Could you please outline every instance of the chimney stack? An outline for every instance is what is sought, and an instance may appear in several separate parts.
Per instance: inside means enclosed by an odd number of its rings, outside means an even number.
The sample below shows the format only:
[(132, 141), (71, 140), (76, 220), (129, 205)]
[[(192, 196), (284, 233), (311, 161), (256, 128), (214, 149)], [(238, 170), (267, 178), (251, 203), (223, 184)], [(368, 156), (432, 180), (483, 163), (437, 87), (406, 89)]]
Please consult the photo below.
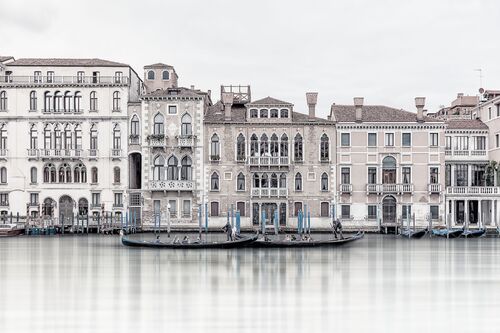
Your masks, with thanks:
[(355, 97), (354, 100), (355, 112), (355, 116), (356, 122), (361, 122), (362, 120), (362, 109), (364, 102), (364, 98), (362, 97)]
[(315, 108), (317, 103), (317, 99), (318, 93), (313, 92), (310, 92), (306, 93), (306, 98), (309, 109), (309, 116), (311, 117), (315, 117)]
[(222, 95), (222, 102), (224, 105), (225, 120), (230, 120), (231, 118), (231, 109), (233, 104), (234, 98), (234, 97), (233, 93), (229, 92), (223, 92)]
[(425, 97), (416, 97), (415, 99), (415, 103), (417, 110), (417, 121), (419, 122), (423, 122), (424, 120), (424, 116), (423, 111), (425, 104)]

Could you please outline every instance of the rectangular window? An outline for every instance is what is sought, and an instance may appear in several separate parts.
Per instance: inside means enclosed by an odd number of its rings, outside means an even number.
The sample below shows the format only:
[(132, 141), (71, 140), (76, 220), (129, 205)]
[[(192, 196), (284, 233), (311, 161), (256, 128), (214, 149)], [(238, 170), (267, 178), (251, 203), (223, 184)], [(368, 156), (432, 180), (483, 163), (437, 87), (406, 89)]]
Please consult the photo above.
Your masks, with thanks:
[(402, 219), (408, 221), (406, 220), (411, 219), (412, 215), (412, 206), (410, 205), (402, 205)]
[(349, 219), (350, 217), (350, 205), (341, 205), (341, 218), (345, 219)]
[(385, 146), (392, 147), (394, 146), (394, 133), (385, 133)]
[(375, 205), (368, 205), (368, 219), (376, 219), (377, 217), (377, 206)]
[(49, 83), (53, 83), (54, 81), (54, 72), (52, 71), (47, 71), (47, 75), (46, 82)]
[(82, 71), (78, 71), (77, 74), (77, 83), (83, 83), (84, 79), (84, 72)]
[(376, 147), (377, 145), (377, 134), (375, 133), (368, 133), (368, 147)]
[(411, 145), (411, 133), (402, 133), (402, 146), (405, 147), (410, 147)]
[(402, 180), (403, 184), (410, 184), (411, 182), (411, 168), (409, 167), (403, 167), (402, 170)]
[(430, 146), (433, 147), (437, 147), (439, 144), (439, 138), (438, 133), (430, 133)]
[(34, 74), (34, 83), (41, 83), (42, 79), (42, 72), (40, 71), (35, 71)]
[(170, 217), (176, 218), (177, 216), (177, 201), (175, 200), (169, 200), (168, 203), (168, 205), (170, 213)]
[(299, 211), (302, 211), (302, 202), (295, 202), (294, 205), (294, 216), (298, 216)]
[(445, 169), (445, 186), (452, 186), (451, 183), (451, 166), (450, 164), (446, 164)]
[(123, 73), (121, 71), (117, 71), (116, 73), (115, 71), (115, 78), (114, 76), (115, 82), (116, 83), (121, 83), (122, 81)]
[(7, 193), (0, 193), (0, 205), (3, 206), (8, 206), (9, 204), (9, 194)]
[(191, 217), (191, 201), (189, 200), (183, 200), (183, 212), (182, 210), (183, 217), (188, 218), (186, 217)]
[(121, 193), (115, 193), (114, 196), (114, 205), (117, 207), (122, 207), (123, 205), (123, 194)]
[(30, 193), (30, 204), (33, 205), (38, 205), (39, 199), (38, 201), (39, 195), (38, 193)]
[(219, 203), (217, 202), (211, 202), (210, 207), (210, 216), (219, 216)]
[(236, 207), (237, 211), (239, 211), (241, 217), (246, 216), (245, 206), (245, 202), (237, 202)]
[(468, 165), (466, 164), (456, 164), (455, 167), (455, 184), (452, 186), (468, 186)]
[(329, 202), (321, 202), (320, 211), (320, 216), (323, 217), (329, 217)]
[(376, 167), (368, 167), (368, 184), (376, 184), (377, 182), (377, 171)]
[(469, 149), (469, 137), (467, 136), (459, 136), (455, 137), (455, 150), (464, 151), (470, 150)]
[(350, 133), (341, 133), (341, 145), (342, 147), (346, 147), (350, 146)]
[(168, 108), (168, 114), (177, 114), (177, 106), (175, 105), (169, 105)]
[(437, 184), (439, 182), (438, 171), (439, 170), (438, 167), (431, 167), (430, 170), (430, 183), (433, 184)]
[(452, 137), (450, 136), (446, 136), (445, 138), (446, 140), (445, 145), (445, 149), (447, 150), (451, 150), (452, 148)]
[(95, 206), (99, 206), (101, 205), (100, 198), (100, 193), (92, 193), (92, 205)]
[(438, 220), (439, 218), (439, 206), (435, 205), (431, 205), (430, 207), (430, 211), (431, 217), (433, 220)]
[(477, 136), (479, 137), (475, 137), (475, 150), (486, 150), (486, 137), (482, 136)]
[(346, 167), (342, 167), (341, 170), (341, 184), (350, 184), (350, 168)]

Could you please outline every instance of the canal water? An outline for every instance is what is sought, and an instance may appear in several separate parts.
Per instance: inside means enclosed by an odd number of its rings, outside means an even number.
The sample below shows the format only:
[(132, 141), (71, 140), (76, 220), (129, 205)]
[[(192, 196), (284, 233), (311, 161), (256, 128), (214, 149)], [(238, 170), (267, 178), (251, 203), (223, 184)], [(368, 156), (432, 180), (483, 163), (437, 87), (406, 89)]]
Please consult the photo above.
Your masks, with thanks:
[(91, 235), (87, 236), (24, 237), (0, 239), (0, 332), (297, 332), (484, 332), (494, 332), (500, 330), (500, 239), (449, 240), (437, 239), (408, 240), (391, 236), (369, 235), (363, 240), (340, 248), (296, 249), (253, 249), (188, 251), (123, 248), (116, 236)]

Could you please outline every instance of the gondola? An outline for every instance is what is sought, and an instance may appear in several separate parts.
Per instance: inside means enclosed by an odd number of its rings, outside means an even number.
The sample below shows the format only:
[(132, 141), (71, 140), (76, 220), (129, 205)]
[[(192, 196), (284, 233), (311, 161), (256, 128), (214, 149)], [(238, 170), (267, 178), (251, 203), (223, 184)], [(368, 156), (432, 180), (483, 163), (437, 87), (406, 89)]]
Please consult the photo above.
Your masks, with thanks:
[(122, 235), (121, 238), (121, 243), (126, 246), (137, 247), (152, 248), (175, 249), (224, 249), (242, 247), (250, 244), (256, 241), (259, 235), (256, 234), (251, 236), (241, 236), (237, 239), (233, 241), (209, 242), (202, 241), (198, 242), (182, 243), (164, 242), (160, 240), (153, 240), (149, 241), (141, 240), (134, 240), (129, 238)]
[(360, 239), (364, 237), (364, 232), (359, 232), (352, 236), (339, 239), (331, 238), (333, 239), (321, 240), (276, 240), (270, 239), (266, 240), (262, 239), (262, 238), (250, 244), (250, 246), (255, 247), (289, 248), (329, 246), (338, 246), (346, 244)]
[(427, 228), (420, 230), (416, 230), (406, 229), (401, 232), (401, 235), (404, 237), (409, 238), (413, 238), (417, 239), (421, 238), (427, 233), (428, 229)]
[(440, 229), (432, 229), (432, 234), (435, 236), (447, 238), (456, 238), (460, 236), (463, 232), (463, 229), (449, 229), (444, 228)]
[(482, 236), (486, 233), (486, 229), (481, 228), (483, 229), (469, 230), (465, 230), (460, 236), (460, 237), (467, 238), (477, 238)]

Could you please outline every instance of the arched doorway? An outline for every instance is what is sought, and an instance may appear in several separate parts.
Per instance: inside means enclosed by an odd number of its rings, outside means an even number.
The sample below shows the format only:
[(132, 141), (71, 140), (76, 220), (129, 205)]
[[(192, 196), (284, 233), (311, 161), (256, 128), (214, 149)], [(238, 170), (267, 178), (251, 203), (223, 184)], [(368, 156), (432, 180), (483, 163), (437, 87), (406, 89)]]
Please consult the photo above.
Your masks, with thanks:
[(60, 198), (59, 203), (59, 217), (62, 222), (63, 218), (66, 225), (67, 223), (72, 221), (73, 215), (73, 211), (74, 203), (72, 198), (66, 195), (65, 195)]
[(389, 223), (396, 223), (396, 199), (392, 196), (386, 196), (383, 200), (382, 204), (383, 212), (383, 221), (382, 221), (384, 224)]
[(382, 164), (382, 178), (383, 184), (395, 184), (396, 182), (396, 159), (391, 156), (387, 156), (383, 159)]
[(55, 202), (52, 198), (47, 198), (43, 201), (42, 210), (42, 215), (48, 217), (53, 217), (54, 214)]
[(141, 171), (142, 161), (141, 163), (142, 158), (140, 153), (134, 152), (129, 155), (129, 188), (132, 189), (141, 189), (142, 169)]
[(78, 202), (78, 215), (83, 216), (87, 216), (88, 214), (88, 200), (85, 198), (80, 198)]

